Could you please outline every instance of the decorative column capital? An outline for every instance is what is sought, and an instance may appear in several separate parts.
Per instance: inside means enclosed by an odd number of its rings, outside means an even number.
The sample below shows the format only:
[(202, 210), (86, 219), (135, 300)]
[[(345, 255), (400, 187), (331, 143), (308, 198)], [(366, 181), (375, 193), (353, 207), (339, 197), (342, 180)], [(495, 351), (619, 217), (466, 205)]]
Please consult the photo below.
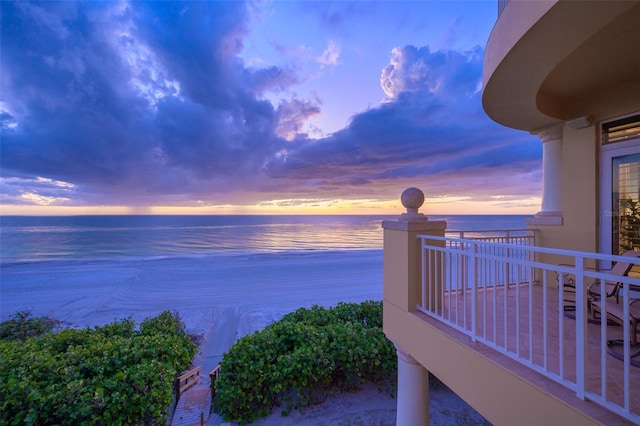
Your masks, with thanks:
[(407, 212), (400, 215), (397, 220), (386, 220), (382, 222), (382, 227), (385, 229), (408, 231), (418, 231), (441, 230), (446, 229), (446, 221), (429, 221), (427, 216), (419, 212), (419, 208), (424, 204), (425, 197), (423, 191), (415, 187), (411, 187), (404, 190), (401, 196), (401, 201)]
[(538, 136), (541, 140), (543, 144), (549, 141), (558, 140), (562, 140), (563, 136), (563, 128), (562, 124), (558, 123), (547, 127), (535, 130), (530, 132), (530, 134)]
[(397, 353), (398, 360), (401, 360), (409, 364), (414, 365), (419, 365), (421, 364), (417, 361), (410, 355), (402, 349), (399, 345), (394, 342), (395, 343), (393, 343), (396, 349)]

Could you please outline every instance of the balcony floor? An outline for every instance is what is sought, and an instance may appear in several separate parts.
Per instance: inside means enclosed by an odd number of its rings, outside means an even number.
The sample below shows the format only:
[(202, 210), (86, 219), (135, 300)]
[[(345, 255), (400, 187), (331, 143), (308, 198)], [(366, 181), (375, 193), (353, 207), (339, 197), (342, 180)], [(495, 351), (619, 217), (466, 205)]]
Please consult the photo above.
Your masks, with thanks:
[[(491, 349), (491, 345), (506, 347), (521, 360), (542, 367), (558, 376), (557, 380), (575, 382), (576, 376), (575, 344), (576, 321), (566, 315), (558, 301), (558, 290), (552, 287), (544, 294), (542, 286), (536, 285), (530, 287), (511, 285), (505, 292), (505, 286), (478, 290), (478, 305), (475, 330), (480, 342), (475, 344), (488, 358), (507, 358)], [(589, 323), (586, 330), (587, 336), (586, 383), (587, 391), (599, 395), (604, 399), (624, 407), (624, 363), (601, 349), (601, 324)], [(471, 292), (445, 292), (444, 298), (433, 311), (450, 321), (467, 330), (471, 330)], [(629, 366), (630, 412), (640, 416), (640, 368)], [(547, 387), (551, 380), (528, 368), (519, 366), (518, 374), (540, 386)], [(584, 402), (575, 397), (575, 392), (565, 388), (559, 392), (568, 403), (581, 405), (580, 409), (587, 412), (596, 404), (589, 402), (583, 408)], [(622, 339), (622, 326), (607, 325), (605, 339)], [(621, 421), (617, 415), (611, 420), (617, 424)], [(592, 408), (597, 411), (602, 410), (599, 406)], [(622, 353), (622, 347), (617, 347), (618, 352)], [(529, 316), (533, 319), (529, 326)], [(603, 390), (603, 374), (605, 386)], [(511, 307), (505, 311), (505, 306)]]

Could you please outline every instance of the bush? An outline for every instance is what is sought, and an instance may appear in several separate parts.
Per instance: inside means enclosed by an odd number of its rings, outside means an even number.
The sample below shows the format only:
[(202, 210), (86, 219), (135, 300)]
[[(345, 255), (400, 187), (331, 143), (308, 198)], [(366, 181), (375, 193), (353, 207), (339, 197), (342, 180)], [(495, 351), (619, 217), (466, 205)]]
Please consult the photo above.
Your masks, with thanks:
[(311, 309), (301, 309), (286, 315), (279, 321), (258, 332), (238, 340), (222, 358), (220, 377), (216, 384), (215, 409), (227, 420), (235, 419), (241, 422), (252, 422), (270, 413), (275, 406), (283, 406), (283, 416), (292, 408), (321, 403), (333, 391), (357, 391), (364, 382), (384, 383), (393, 378), (393, 374), (396, 370), (396, 352), (393, 345), (382, 333), (382, 302), (367, 301), (360, 304), (341, 303), (329, 309), (314, 305)]
[(44, 316), (40, 317), (32, 317), (32, 311), (23, 311), (17, 312), (8, 320), (0, 323), (0, 340), (23, 340), (30, 337), (36, 337), (52, 331), (62, 323), (58, 320)]
[(69, 329), (23, 340), (7, 340), (0, 342), (0, 411), (0, 425), (35, 424), (164, 424), (172, 398), (172, 386), (175, 377), (190, 364), (196, 349), (178, 316), (169, 312), (164, 312), (154, 318), (146, 319), (136, 331), (134, 320), (128, 319), (92, 329)]

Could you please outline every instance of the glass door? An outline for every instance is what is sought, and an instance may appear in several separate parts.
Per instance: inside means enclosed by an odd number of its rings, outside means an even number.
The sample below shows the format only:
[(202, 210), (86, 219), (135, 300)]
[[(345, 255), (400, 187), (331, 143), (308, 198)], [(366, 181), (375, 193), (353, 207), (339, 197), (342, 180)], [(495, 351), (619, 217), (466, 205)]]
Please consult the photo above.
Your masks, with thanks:
[(612, 158), (612, 211), (617, 212), (612, 219), (612, 239), (611, 244), (612, 254), (621, 254), (629, 250), (640, 250), (640, 154), (631, 154)]
[(601, 152), (600, 212), (600, 249), (601, 253), (620, 254), (628, 250), (640, 250), (640, 141), (634, 140), (604, 147)]

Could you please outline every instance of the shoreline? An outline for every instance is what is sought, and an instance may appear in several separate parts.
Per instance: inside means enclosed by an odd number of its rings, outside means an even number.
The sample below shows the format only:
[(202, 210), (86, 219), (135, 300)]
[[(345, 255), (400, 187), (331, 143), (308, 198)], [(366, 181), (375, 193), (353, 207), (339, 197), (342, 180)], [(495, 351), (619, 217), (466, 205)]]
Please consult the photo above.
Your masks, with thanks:
[(347, 251), (342, 252), (318, 252), (311, 255), (261, 255), (163, 258), (154, 260), (134, 259), (113, 261), (109, 260), (73, 262), (47, 262), (35, 264), (21, 264), (3, 268), (0, 304), (0, 316), (3, 321), (17, 311), (30, 310), (36, 315), (50, 315), (78, 327), (100, 325), (131, 316), (136, 322), (165, 310), (177, 310), (185, 320), (187, 327), (201, 333), (204, 328), (199, 317), (208, 315), (207, 310), (237, 308), (254, 313), (263, 313), (270, 318), (300, 308), (316, 304), (327, 306), (343, 301), (381, 300), (382, 296), (382, 251)]

